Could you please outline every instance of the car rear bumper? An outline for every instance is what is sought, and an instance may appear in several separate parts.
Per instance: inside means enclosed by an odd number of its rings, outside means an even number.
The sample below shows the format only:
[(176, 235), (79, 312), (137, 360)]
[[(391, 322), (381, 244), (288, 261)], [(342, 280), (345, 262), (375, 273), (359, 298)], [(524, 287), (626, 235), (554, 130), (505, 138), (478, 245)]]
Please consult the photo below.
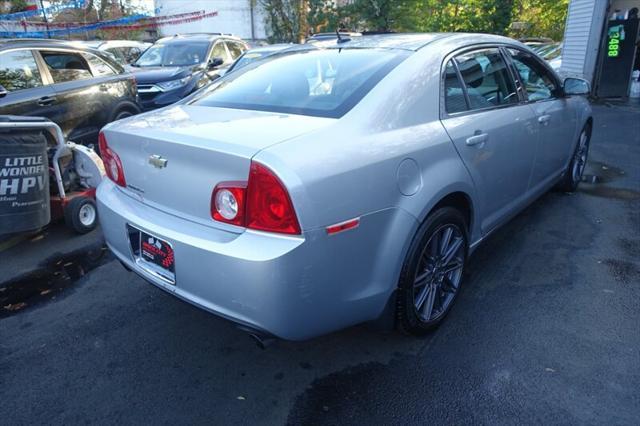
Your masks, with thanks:
[[(382, 247), (380, 227), (390, 220), (402, 227), (413, 225), (411, 217), (400, 211), (383, 211), (362, 217), (359, 228), (329, 237), (323, 229), (309, 231), (299, 238), (252, 231), (235, 233), (182, 219), (141, 203), (122, 191), (106, 178), (98, 189), (97, 197), (100, 221), (108, 246), (125, 265), (151, 283), (176, 296), (197, 306), (247, 327), (288, 340), (302, 340), (376, 318), (381, 314), (395, 287), (399, 269), (387, 253), (392, 247)], [(134, 260), (129, 241), (128, 224), (171, 243), (175, 257), (175, 285), (169, 284), (143, 268)], [(386, 257), (387, 265), (377, 262), (381, 255)], [(396, 256), (402, 252), (402, 247), (397, 247)]]

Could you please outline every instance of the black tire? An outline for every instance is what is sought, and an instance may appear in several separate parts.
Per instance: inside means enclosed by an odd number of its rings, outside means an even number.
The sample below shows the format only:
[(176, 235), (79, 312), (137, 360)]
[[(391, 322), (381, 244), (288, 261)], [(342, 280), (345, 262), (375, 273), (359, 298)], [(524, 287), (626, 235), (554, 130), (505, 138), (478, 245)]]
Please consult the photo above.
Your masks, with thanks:
[(83, 234), (90, 232), (97, 226), (97, 210), (95, 201), (89, 197), (80, 196), (72, 199), (67, 205), (64, 210), (64, 216), (66, 225), (76, 233)]
[[(591, 135), (592, 128), (590, 123), (587, 123), (584, 127), (581, 132), (568, 167), (563, 176), (556, 186), (556, 190), (569, 193), (575, 192), (582, 178), (588, 157)], [(583, 134), (585, 137), (585, 144), (583, 147), (582, 140)]]
[(111, 121), (116, 121), (122, 119), (133, 116), (135, 114), (128, 110), (120, 110), (122, 111), (118, 111), (114, 116), (114, 119)]
[[(423, 334), (437, 327), (447, 315), (459, 292), (464, 268), (468, 254), (468, 227), (464, 215), (456, 209), (451, 207), (442, 207), (431, 213), (419, 228), (408, 252), (400, 276), (396, 309), (397, 319), (396, 323), (399, 329), (406, 333), (417, 335)], [(434, 243), (438, 254), (449, 228), (452, 233), (452, 249), (456, 246), (455, 259), (461, 266), (453, 272), (443, 274), (446, 265), (440, 267), (441, 260), (432, 259), (440, 256), (431, 253)], [(424, 318), (424, 305), (418, 308), (420, 296), (431, 285), (433, 297), (432, 308), (428, 310), (428, 318)], [(430, 283), (422, 287), (416, 287), (416, 282), (426, 274), (430, 274)], [(442, 306), (437, 310), (434, 304), (442, 302)], [(429, 299), (422, 303), (428, 303)], [(451, 281), (456, 281), (456, 285)], [(429, 272), (431, 267), (433, 271)]]

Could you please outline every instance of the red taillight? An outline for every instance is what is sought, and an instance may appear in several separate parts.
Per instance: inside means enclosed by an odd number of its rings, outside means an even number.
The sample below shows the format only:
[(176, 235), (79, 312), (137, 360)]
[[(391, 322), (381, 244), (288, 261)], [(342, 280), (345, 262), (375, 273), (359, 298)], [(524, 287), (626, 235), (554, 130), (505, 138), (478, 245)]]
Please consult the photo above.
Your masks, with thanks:
[(252, 229), (270, 232), (296, 235), (301, 233), (297, 217), (287, 190), (283, 184), (268, 167), (252, 161), (248, 182), (227, 182), (217, 185), (213, 192), (211, 202), (211, 216), (218, 221), (246, 227)]
[(106, 138), (102, 132), (100, 132), (98, 140), (99, 144), (100, 155), (103, 161), (106, 171), (108, 177), (119, 186), (126, 187), (126, 182), (122, 165), (122, 163), (119, 157), (108, 145)]
[(301, 230), (291, 201), (287, 190), (275, 174), (265, 166), (252, 161), (247, 189), (246, 226), (252, 229), (289, 234), (300, 234)]

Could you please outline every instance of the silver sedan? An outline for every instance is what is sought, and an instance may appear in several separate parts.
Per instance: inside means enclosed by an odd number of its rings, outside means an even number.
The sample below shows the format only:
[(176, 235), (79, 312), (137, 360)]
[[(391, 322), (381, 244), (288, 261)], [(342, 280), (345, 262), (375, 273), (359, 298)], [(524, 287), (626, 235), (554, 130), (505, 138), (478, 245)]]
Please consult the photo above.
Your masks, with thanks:
[(346, 37), (271, 56), (228, 75), (176, 105), (107, 125), (100, 136), (100, 149), (110, 178), (102, 183), (97, 194), (100, 219), (108, 246), (127, 268), (175, 296), (232, 321), (255, 334), (295, 340), (305, 339), (363, 322), (378, 320), (414, 334), (424, 333), (443, 321), (460, 291), (466, 259), (489, 234), (553, 186), (569, 192), (576, 189), (585, 166), (592, 125), (588, 83), (578, 79), (562, 80), (524, 44), (498, 36), (471, 34), (419, 34)]

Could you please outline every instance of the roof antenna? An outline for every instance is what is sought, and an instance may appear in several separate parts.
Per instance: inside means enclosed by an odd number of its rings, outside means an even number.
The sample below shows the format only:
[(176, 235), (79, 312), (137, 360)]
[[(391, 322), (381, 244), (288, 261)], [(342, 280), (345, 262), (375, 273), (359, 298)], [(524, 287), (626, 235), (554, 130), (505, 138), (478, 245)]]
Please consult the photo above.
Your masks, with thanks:
[(349, 37), (342, 37), (340, 33), (339, 29), (336, 29), (337, 43), (339, 44), (347, 42), (351, 40)]

